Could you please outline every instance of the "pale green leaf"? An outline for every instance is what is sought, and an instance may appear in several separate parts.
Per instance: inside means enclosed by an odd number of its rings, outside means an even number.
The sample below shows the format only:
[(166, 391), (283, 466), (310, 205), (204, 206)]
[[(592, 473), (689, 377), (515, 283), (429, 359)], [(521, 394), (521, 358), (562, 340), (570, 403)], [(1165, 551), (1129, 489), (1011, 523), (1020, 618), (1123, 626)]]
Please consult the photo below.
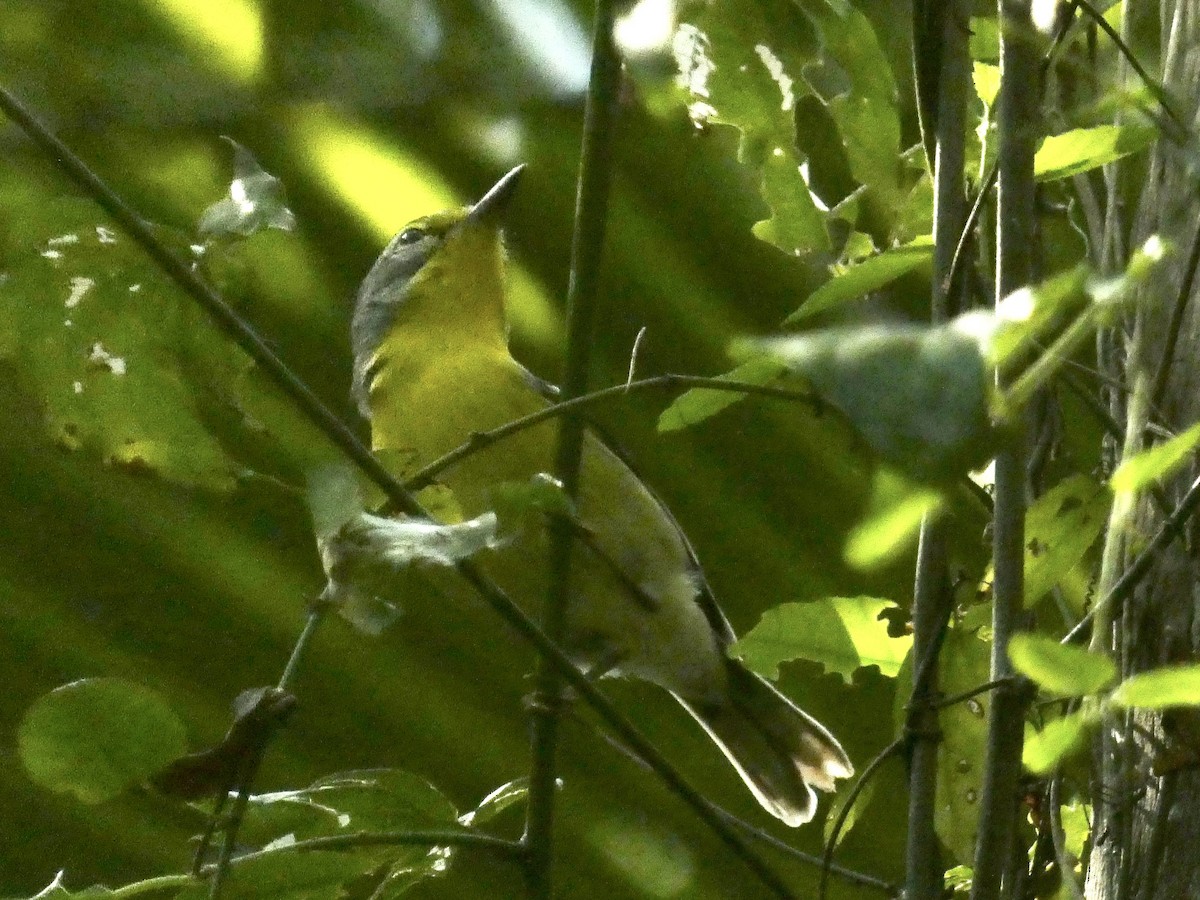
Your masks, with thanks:
[(1029, 771), (1039, 775), (1048, 774), (1065, 758), (1081, 747), (1095, 715), (1089, 711), (1081, 710), (1048, 722), (1041, 731), (1035, 731), (1030, 728), (1026, 736), (1021, 761)]
[(1143, 125), (1126, 124), (1122, 125), (1103, 125), (1087, 128), (1080, 128), (1045, 138), (1037, 152), (1034, 160), (1035, 176), (1040, 181), (1055, 180), (1091, 170), (1147, 148), (1158, 136), (1157, 129)]
[(805, 320), (817, 314), (865, 296), (917, 268), (929, 264), (932, 258), (932, 241), (927, 237), (919, 237), (911, 242), (879, 253), (844, 269), (811, 294), (798, 309), (788, 316), (783, 324), (788, 325)]
[(1064, 578), (1083, 558), (1103, 529), (1112, 497), (1105, 487), (1087, 475), (1077, 474), (1068, 477), (1033, 502), (1026, 514), (1025, 571), (1025, 603), (1031, 607)]
[(884, 467), (874, 475), (871, 497), (866, 514), (849, 534), (843, 555), (849, 564), (860, 569), (873, 569), (887, 564), (914, 546), (923, 516), (936, 514), (944, 502), (941, 494), (933, 488), (912, 483)]
[(18, 730), (17, 741), (21, 761), (32, 779), (41, 786), (59, 793), (71, 793), (84, 803), (97, 803), (114, 798), (123, 791), (147, 780), (150, 776), (186, 751), (185, 727), (164, 699), (146, 686), (115, 678), (95, 678), (68, 683), (39, 698), (27, 711)]
[[(683, 393), (668, 406), (659, 417), (657, 427), (660, 432), (676, 431), (702, 422), (744, 398), (744, 394), (734, 391), (725, 391), (709, 388), (694, 388)], [(776, 380), (785, 370), (785, 365), (767, 356), (758, 356), (748, 360), (730, 372), (716, 377), (722, 380), (764, 385)]]
[(1200, 664), (1160, 668), (1133, 675), (1123, 681), (1110, 696), (1111, 702), (1121, 706), (1154, 709), (1188, 706), (1200, 706)]
[(1113, 474), (1110, 482), (1113, 490), (1118, 493), (1134, 493), (1144, 490), (1179, 468), (1200, 443), (1200, 423), (1173, 438), (1124, 460)]
[(1100, 691), (1117, 677), (1116, 666), (1109, 657), (1070, 645), (1064, 645), (1047, 636), (1029, 633), (1020, 633), (1012, 637), (1008, 647), (1008, 655), (1014, 667), (1044, 689), (1062, 696), (1080, 696)]

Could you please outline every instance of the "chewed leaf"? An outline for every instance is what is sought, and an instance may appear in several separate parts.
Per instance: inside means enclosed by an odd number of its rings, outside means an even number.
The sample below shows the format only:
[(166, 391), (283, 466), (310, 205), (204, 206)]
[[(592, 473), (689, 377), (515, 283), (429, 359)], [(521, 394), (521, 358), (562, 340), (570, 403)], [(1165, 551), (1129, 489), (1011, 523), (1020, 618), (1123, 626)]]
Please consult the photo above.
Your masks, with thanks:
[(911, 646), (911, 637), (893, 638), (888, 636), (886, 622), (880, 620), (879, 613), (892, 605), (889, 601), (870, 597), (835, 597), (809, 603), (787, 603), (768, 610), (757, 625), (732, 646), (731, 653), (744, 660), (750, 668), (768, 677), (777, 677), (779, 663), (799, 659), (816, 661), (848, 680), (859, 667), (875, 665), (884, 676), (895, 677)]
[(185, 751), (185, 728), (168, 704), (157, 693), (142, 685), (114, 678), (98, 678), (71, 682), (39, 698), (27, 711), (18, 731), (18, 750), (26, 770), (35, 782), (53, 791), (73, 794), (84, 803), (98, 803), (115, 797), (123, 791), (142, 782)]
[(772, 210), (772, 217), (755, 225), (754, 234), (790, 254), (830, 249), (824, 218), (810, 191), (800, 166), (806, 161), (795, 146), (794, 109), (797, 98), (808, 91), (798, 74), (811, 56), (797, 45), (794, 35), (810, 31), (793, 4), (777, 0), (747, 6), (722, 0), (702, 7), (677, 33), (674, 50), (682, 82), (692, 97), (690, 112), (697, 125), (726, 124), (740, 130), (739, 159), (759, 174), (762, 196)]
[(1038, 498), (1029, 508), (1026, 515), (1025, 574), (1025, 602), (1031, 607), (1065, 577), (1084, 557), (1099, 535), (1106, 521), (1112, 495), (1105, 487), (1086, 475), (1078, 474), (1067, 478)]

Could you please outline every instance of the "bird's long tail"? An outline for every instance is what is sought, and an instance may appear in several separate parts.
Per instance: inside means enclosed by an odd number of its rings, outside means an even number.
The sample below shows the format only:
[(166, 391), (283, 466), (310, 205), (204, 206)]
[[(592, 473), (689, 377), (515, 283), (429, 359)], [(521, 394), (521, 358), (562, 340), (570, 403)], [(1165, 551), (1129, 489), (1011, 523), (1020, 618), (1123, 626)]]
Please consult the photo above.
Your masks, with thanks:
[(705, 729), (732, 763), (763, 808), (790, 826), (797, 826), (812, 820), (816, 807), (815, 788), (825, 791), (835, 791), (836, 780), (853, 775), (852, 764), (838, 742), (827, 729), (764, 680), (734, 660), (727, 660), (729, 694), (723, 703), (697, 702), (675, 695)]

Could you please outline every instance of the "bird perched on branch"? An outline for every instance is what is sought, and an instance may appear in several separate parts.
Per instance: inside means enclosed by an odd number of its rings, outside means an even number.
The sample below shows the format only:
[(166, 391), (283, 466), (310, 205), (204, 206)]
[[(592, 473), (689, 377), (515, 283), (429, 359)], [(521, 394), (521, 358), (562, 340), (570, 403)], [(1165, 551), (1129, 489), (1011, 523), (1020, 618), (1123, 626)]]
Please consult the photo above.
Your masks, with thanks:
[[(763, 808), (792, 827), (811, 820), (815, 811), (814, 787), (828, 792), (853, 771), (848, 757), (830, 732), (761, 678), (724, 653), (735, 636), (709, 590), (687, 540), (667, 509), (620, 457), (591, 432), (585, 438), (575, 516), (576, 549), (571, 570), (565, 651), (584, 669), (646, 680), (668, 689), (699, 722), (734, 766)], [(504, 253), (501, 234), (502, 216), (516, 189), (522, 168), (510, 171), (474, 205), (421, 218), (404, 227), (383, 251), (360, 287), (353, 316), (354, 392), (360, 411), (370, 419), (373, 448), (397, 463), (402, 478), (464, 443), (470, 436), (543, 409), (548, 403), (542, 383), (511, 357), (506, 341)], [(444, 521), (475, 516), (489, 509), (497, 484), (526, 481), (552, 468), (556, 425), (548, 420), (468, 456), (437, 476), (435, 514)], [(545, 528), (533, 527), (507, 546), (478, 560), (482, 570), (528, 610), (545, 598)]]

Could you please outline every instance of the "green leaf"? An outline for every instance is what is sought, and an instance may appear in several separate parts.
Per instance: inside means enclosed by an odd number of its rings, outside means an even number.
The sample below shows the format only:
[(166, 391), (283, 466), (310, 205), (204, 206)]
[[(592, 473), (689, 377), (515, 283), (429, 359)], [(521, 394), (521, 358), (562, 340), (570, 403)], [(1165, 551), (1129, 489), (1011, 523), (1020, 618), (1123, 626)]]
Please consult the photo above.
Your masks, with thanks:
[(1060, 179), (1094, 169), (1145, 149), (1151, 145), (1158, 136), (1157, 128), (1142, 125), (1127, 124), (1123, 125), (1103, 125), (1087, 128), (1081, 128), (1045, 138), (1034, 159), (1035, 176), (1040, 181)]
[(953, 323), (936, 327), (894, 325), (827, 329), (799, 335), (751, 342), (750, 349), (769, 354), (811, 383), (819, 394), (840, 410), (881, 458), (915, 478), (929, 483), (952, 480), (983, 464), (993, 453), (994, 435), (989, 414), (992, 383), (982, 355), (979, 338)]
[[(868, 781), (854, 799), (854, 805), (848, 813), (840, 831), (836, 846), (840, 846), (869, 808), (875, 794), (876, 781)], [(854, 794), (848, 790), (843, 790), (836, 794), (826, 816), (823, 832), (826, 846), (833, 835), (833, 829), (845, 806)]]
[(890, 226), (901, 201), (900, 174), (900, 151), (901, 129), (897, 100), (898, 92), (890, 62), (870, 21), (865, 14), (848, 3), (834, 5), (825, 0), (798, 0), (797, 4), (814, 26), (821, 42), (820, 57), (801, 71), (813, 94), (824, 103), (840, 134), (851, 176), (868, 190), (864, 200), (870, 204), (875, 215)]
[(933, 488), (913, 483), (892, 471), (884, 468), (875, 473), (870, 501), (865, 516), (853, 529), (847, 539), (844, 554), (846, 561), (855, 568), (869, 570), (888, 564), (915, 545), (922, 519), (928, 514), (936, 514), (944, 502), (942, 495)]
[(1124, 460), (1113, 474), (1110, 483), (1114, 492), (1127, 494), (1141, 491), (1169, 475), (1182, 465), (1200, 442), (1200, 423), (1173, 438)]
[[(336, 900), (343, 896), (344, 885), (376, 868), (379, 864), (374, 855), (345, 852), (328, 852), (314, 851), (302, 853), (279, 851), (243, 860), (235, 860), (228, 877), (226, 896), (248, 900)], [(207, 881), (198, 881), (176, 894), (176, 900), (206, 900), (210, 895)]]
[(60, 449), (90, 454), (119, 469), (162, 476), (184, 484), (225, 491), (233, 486), (236, 467), (205, 425), (211, 408), (225, 403), (222, 382), (251, 363), (210, 326), (193, 303), (168, 284), (133, 242), (115, 230), (91, 205), (72, 200), (59, 200), (8, 213), (22, 223), (15, 246), (3, 248), (6, 278), (0, 281), (0, 361), (12, 365), (43, 400), (47, 435)]
[(799, 308), (785, 319), (784, 325), (796, 324), (820, 313), (865, 296), (917, 268), (928, 264), (932, 258), (932, 240), (925, 235), (909, 243), (883, 251), (841, 271), (810, 295)]
[(999, 89), (1000, 79), (1000, 67), (979, 61), (973, 63), (973, 83), (978, 97), (987, 106), (993, 106)]
[(491, 821), (511, 806), (525, 802), (529, 793), (528, 778), (523, 776), (501, 786), (490, 793), (472, 810), (462, 815), (459, 819), (460, 823), (467, 826), (477, 827)]
[(68, 683), (39, 698), (27, 711), (18, 730), (18, 747), (23, 766), (36, 783), (57, 793), (70, 793), (87, 804), (112, 799), (130, 787), (143, 782), (186, 750), (186, 729), (164, 699), (145, 686), (115, 678), (95, 678)]
[(1023, 287), (1006, 296), (997, 306), (993, 328), (987, 340), (986, 357), (993, 366), (1002, 366), (1019, 353), (1039, 348), (1039, 337), (1043, 330), (1066, 314), (1082, 306), (1087, 300), (1088, 268), (1082, 264), (1054, 275), (1035, 285)]
[(1117, 677), (1116, 667), (1110, 658), (1075, 646), (1063, 645), (1047, 636), (1029, 633), (1020, 633), (1012, 637), (1008, 647), (1008, 655), (1015, 668), (1046, 690), (1062, 696), (1082, 696), (1100, 691)]
[(1108, 490), (1089, 476), (1078, 474), (1068, 477), (1041, 496), (1029, 507), (1026, 516), (1025, 579), (1025, 603), (1030, 608), (1065, 577), (1081, 561), (1104, 527), (1112, 498)]
[(754, 235), (791, 255), (830, 249), (824, 215), (815, 203), (800, 168), (806, 159), (797, 149), (794, 130), (795, 101), (808, 91), (798, 75), (812, 57), (812, 48), (798, 43), (811, 30), (794, 6), (785, 0), (765, 0), (748, 5), (725, 0), (699, 6), (679, 28), (674, 47), (683, 83), (692, 96), (690, 112), (697, 125), (727, 124), (741, 131), (738, 159), (759, 174), (762, 195), (773, 215), (754, 226)]
[(1200, 665), (1192, 665), (1161, 668), (1133, 675), (1123, 681), (1111, 695), (1110, 701), (1119, 706), (1153, 709), (1200, 705)]
[(1046, 723), (1041, 732), (1027, 729), (1021, 760), (1027, 769), (1037, 775), (1047, 775), (1064, 759), (1082, 746), (1089, 727), (1095, 720), (1095, 713), (1082, 709)]
[(342, 772), (319, 779), (308, 788), (254, 795), (248, 808), (245, 839), (251, 843), (264, 844), (289, 834), (299, 839), (342, 833), (448, 828), (457, 825), (458, 813), (454, 806), (437, 788), (415, 774), (394, 768)]
[(730, 653), (742, 659), (753, 670), (773, 679), (777, 678), (779, 663), (799, 659), (806, 659), (821, 663), (829, 671), (841, 675), (847, 682), (858, 668), (876, 665), (884, 676), (895, 677), (911, 646), (911, 637), (892, 638), (887, 635), (886, 622), (879, 620), (879, 612), (893, 605), (889, 601), (870, 597), (833, 597), (814, 602), (783, 604), (766, 611), (757, 625), (732, 646)]
[(238, 235), (245, 237), (264, 229), (294, 230), (296, 223), (295, 216), (287, 206), (281, 181), (264, 170), (252, 154), (246, 148), (226, 136), (225, 139), (234, 149), (234, 176), (226, 197), (209, 206), (202, 214), (198, 224), (199, 234), (203, 237)]
[[(673, 401), (659, 417), (657, 427), (663, 433), (680, 430), (702, 422), (728, 407), (744, 399), (745, 395), (734, 391), (724, 391), (708, 388), (694, 388), (685, 392)], [(779, 361), (763, 356), (748, 360), (730, 372), (716, 377), (722, 380), (746, 382), (757, 385), (765, 385), (777, 379), (786, 369)]]

